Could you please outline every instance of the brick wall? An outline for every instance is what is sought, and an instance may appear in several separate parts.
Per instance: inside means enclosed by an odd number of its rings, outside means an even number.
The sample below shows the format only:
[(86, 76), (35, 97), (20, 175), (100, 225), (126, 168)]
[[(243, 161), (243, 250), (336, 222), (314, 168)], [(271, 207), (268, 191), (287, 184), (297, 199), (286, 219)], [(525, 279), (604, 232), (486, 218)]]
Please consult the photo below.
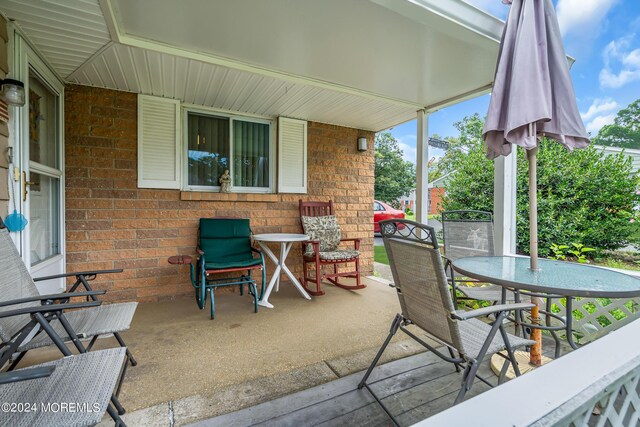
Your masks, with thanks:
[[(298, 209), (299, 195), (287, 194), (264, 195), (181, 192), (176, 190), (137, 189), (137, 94), (80, 86), (68, 86), (65, 92), (65, 127), (67, 271), (94, 269), (125, 268), (124, 274), (102, 279), (96, 287), (107, 289), (110, 300), (152, 301), (193, 294), (186, 267), (171, 266), (166, 262), (169, 255), (195, 253), (198, 218), (203, 217), (226, 216), (245, 216), (250, 218), (253, 232), (300, 232)], [(307, 200), (334, 200), (344, 237), (359, 237), (363, 238), (361, 262), (363, 273), (372, 274), (373, 236), (372, 212), (374, 177), (373, 152), (373, 133), (318, 123), (308, 122), (308, 194), (302, 197)], [(301, 271), (300, 248), (296, 247), (286, 263), (297, 276)], [(367, 136), (370, 150), (362, 154), (356, 150), (357, 136)], [(268, 262), (268, 272), (273, 271), (273, 265)]]
[(429, 208), (430, 214), (441, 214), (443, 210), (442, 205), (443, 200), (445, 193), (445, 188), (441, 187), (438, 187), (429, 189), (430, 193), (430, 204)]

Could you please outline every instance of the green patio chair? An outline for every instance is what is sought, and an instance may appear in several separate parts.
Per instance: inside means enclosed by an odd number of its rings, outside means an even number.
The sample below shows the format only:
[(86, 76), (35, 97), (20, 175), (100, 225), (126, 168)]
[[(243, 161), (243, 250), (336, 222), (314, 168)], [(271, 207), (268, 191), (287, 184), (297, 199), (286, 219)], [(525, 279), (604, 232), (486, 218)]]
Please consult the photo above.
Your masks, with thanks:
[[(253, 270), (260, 270), (262, 274), (262, 292), (264, 292), (266, 270), (263, 253), (251, 246), (251, 233), (249, 219), (229, 218), (202, 218), (200, 221), (198, 237), (198, 257), (195, 267), (191, 264), (191, 278), (195, 291), (196, 300), (200, 309), (205, 309), (207, 293), (211, 299), (210, 315), (214, 320), (214, 290), (219, 287), (228, 286), (239, 286), (241, 297), (244, 293), (244, 286), (247, 285), (249, 294), (253, 296), (254, 302), (254, 310), (257, 314), (259, 296), (257, 290), (256, 280), (251, 276)], [(214, 278), (211, 276), (226, 273), (239, 273), (244, 272), (240, 276), (230, 277)], [(254, 253), (259, 256), (254, 258)]]

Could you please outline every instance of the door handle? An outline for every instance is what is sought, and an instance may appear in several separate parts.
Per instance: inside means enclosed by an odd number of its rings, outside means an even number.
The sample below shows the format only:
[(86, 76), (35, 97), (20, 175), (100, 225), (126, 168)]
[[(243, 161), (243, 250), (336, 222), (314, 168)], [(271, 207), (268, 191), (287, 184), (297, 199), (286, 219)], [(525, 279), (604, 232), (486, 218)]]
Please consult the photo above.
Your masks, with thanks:
[(22, 172), (23, 176), (23, 202), (26, 202), (28, 192), (27, 187), (28, 186), (35, 184), (35, 182), (29, 181), (27, 179), (26, 175), (26, 171), (24, 171)]

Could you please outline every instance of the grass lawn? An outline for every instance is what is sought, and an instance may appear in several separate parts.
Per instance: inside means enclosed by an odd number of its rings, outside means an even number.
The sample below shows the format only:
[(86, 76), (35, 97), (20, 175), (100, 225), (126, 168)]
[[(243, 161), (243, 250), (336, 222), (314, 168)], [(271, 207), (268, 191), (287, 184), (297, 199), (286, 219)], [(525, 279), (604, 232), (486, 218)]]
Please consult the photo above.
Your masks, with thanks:
[(374, 246), (374, 261), (377, 262), (389, 265), (389, 262), (386, 251), (384, 246)]

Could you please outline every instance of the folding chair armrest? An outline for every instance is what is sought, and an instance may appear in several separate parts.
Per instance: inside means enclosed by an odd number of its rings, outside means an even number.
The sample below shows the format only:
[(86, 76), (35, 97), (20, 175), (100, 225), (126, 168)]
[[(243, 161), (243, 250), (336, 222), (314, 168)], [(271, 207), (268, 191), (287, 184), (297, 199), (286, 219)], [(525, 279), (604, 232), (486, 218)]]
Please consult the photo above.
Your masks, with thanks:
[(201, 248), (197, 247), (196, 250), (199, 255), (204, 255), (205, 253)]
[(502, 304), (490, 306), (474, 310), (455, 313), (451, 314), (452, 318), (458, 320), (468, 320), (468, 319), (486, 316), (490, 314), (508, 311), (528, 309), (532, 308), (535, 305), (531, 303), (514, 303), (512, 304)]
[[(96, 276), (100, 274), (106, 274), (119, 273), (123, 272), (123, 269), (111, 269), (109, 270), (99, 270), (78, 272), (74, 272), (54, 275), (41, 277), (37, 278), (33, 278), (34, 282), (50, 280), (54, 279), (70, 277), (74, 276), (78, 278), (82, 276)], [(91, 278), (86, 280), (92, 280)]]
[(47, 377), (51, 375), (55, 369), (55, 366), (45, 366), (41, 367), (27, 369), (23, 369), (15, 371), (4, 372), (0, 373), (0, 385)]
[(72, 297), (79, 297), (101, 295), (105, 294), (107, 292), (104, 290), (97, 290), (99, 291), (81, 292), (76, 292), (72, 294), (66, 293), (54, 294), (42, 295), (36, 296), (13, 300), (5, 301), (0, 302), (0, 307), (23, 304), (29, 302), (42, 301), (67, 300)]
[(58, 304), (52, 304), (27, 307), (19, 309), (0, 312), (0, 318), (12, 317), (14, 316), (27, 314), (44, 313), (72, 309), (94, 307), (100, 306), (103, 302), (98, 300), (99, 301), (94, 301), (78, 303)]

